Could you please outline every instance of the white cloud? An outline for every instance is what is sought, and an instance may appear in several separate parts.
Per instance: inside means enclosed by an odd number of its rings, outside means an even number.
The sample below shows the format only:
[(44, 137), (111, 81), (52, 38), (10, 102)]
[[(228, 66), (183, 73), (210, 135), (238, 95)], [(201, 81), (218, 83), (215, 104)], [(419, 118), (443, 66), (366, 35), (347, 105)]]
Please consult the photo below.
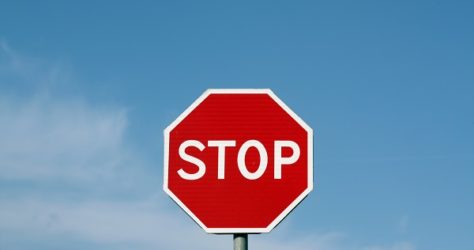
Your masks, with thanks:
[(29, 235), (42, 238), (46, 241), (51, 240), (57, 240), (62, 237), (72, 237), (82, 241), (108, 245), (126, 244), (134, 249), (180, 249), (184, 248), (203, 249), (222, 249), (227, 240), (231, 244), (230, 239), (212, 239), (204, 233), (197, 230), (195, 225), (189, 224), (184, 215), (183, 219), (159, 205), (163, 201), (154, 199), (135, 201), (94, 201), (70, 202), (60, 202), (26, 199), (28, 200), (0, 201), (1, 210), (0, 215), (0, 232), (5, 230), (22, 235), (22, 238)]
[(134, 175), (143, 175), (140, 161), (131, 148), (126, 146), (123, 141), (128, 121), (126, 107), (108, 107), (89, 104), (85, 99), (77, 96), (61, 96), (50, 94), (52, 86), (67, 85), (67, 73), (63, 73), (61, 64), (51, 64), (42, 60), (21, 56), (10, 48), (3, 40), (0, 44), (0, 83), (11, 86), (10, 79), (22, 79), (18, 89), (26, 91), (15, 93), (0, 93), (0, 179), (11, 180), (36, 181), (60, 181), (73, 184), (77, 183), (84, 186), (86, 182), (126, 182)]
[(0, 177), (11, 179), (32, 179), (65, 178), (69, 180), (74, 180), (96, 178), (110, 173), (109, 169), (116, 167), (127, 155), (122, 146), (123, 133), (127, 122), (125, 110), (102, 110), (98, 108), (92, 108), (81, 102), (68, 101), (56, 102), (47, 97), (38, 98), (20, 102), (1, 97), (0, 110)]

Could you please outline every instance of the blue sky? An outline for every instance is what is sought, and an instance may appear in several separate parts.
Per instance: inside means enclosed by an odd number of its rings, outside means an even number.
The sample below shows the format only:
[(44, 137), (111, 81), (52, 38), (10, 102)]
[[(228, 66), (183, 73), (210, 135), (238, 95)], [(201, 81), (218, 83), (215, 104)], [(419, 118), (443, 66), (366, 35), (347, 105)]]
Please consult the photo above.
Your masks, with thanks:
[(208, 88), (270, 88), (315, 130), (315, 190), (270, 234), (250, 236), (250, 249), (381, 250), (470, 250), (474, 248), (474, 68), (474, 4), (470, 1), (211, 1), (74, 2), (57, 1), (3, 1), (0, 5), (0, 249), (231, 249), (231, 236), (206, 234), (162, 192), (163, 129)]

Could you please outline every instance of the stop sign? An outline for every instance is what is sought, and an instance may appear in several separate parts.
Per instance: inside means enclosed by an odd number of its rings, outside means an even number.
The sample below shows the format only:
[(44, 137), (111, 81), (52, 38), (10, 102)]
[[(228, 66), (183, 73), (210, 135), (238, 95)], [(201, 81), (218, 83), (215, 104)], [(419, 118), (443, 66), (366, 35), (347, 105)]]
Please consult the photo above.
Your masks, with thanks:
[(313, 187), (313, 152), (312, 129), (290, 109), (269, 89), (212, 89), (205, 92), (170, 125), (164, 130), (164, 191), (208, 233), (257, 233), (268, 232), (273, 228), (306, 197)]

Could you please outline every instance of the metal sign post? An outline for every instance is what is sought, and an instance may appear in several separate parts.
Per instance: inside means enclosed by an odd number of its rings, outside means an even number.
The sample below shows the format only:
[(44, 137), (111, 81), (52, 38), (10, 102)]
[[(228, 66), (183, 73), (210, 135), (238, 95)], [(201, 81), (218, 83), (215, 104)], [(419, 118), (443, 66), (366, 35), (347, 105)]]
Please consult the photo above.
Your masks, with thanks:
[(234, 243), (234, 250), (248, 250), (248, 234), (235, 234), (233, 235)]

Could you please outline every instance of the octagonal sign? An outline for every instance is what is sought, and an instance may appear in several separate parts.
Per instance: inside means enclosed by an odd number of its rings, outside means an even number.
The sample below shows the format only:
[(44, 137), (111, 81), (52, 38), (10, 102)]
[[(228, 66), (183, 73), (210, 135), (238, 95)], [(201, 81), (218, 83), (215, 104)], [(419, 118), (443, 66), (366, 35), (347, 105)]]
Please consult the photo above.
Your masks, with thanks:
[(307, 196), (313, 187), (313, 138), (312, 129), (289, 108), (270, 89), (210, 89), (203, 94), (170, 125), (164, 130), (164, 190), (188, 215), (208, 233), (257, 233), (268, 232), (272, 229)]

